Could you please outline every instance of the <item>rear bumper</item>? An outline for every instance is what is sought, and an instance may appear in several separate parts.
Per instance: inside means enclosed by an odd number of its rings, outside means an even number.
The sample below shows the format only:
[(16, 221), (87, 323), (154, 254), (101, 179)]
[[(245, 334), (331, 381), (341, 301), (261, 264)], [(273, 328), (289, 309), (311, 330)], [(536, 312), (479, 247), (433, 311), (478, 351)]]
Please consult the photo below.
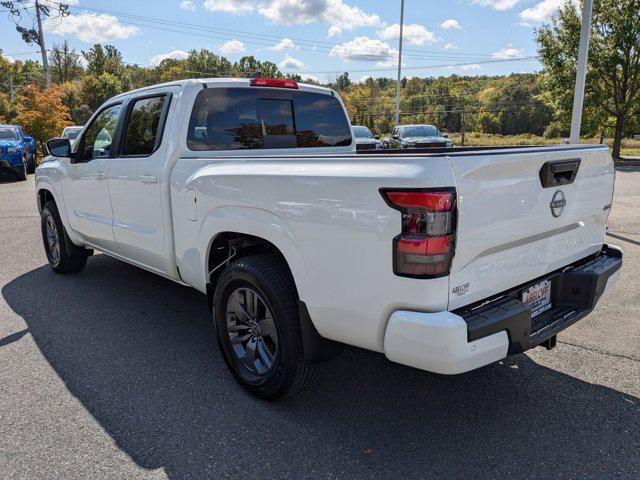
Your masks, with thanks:
[[(397, 311), (391, 315), (385, 335), (384, 348), (386, 357), (398, 363), (441, 374), (459, 374), (495, 362), (511, 354), (519, 353), (544, 342), (590, 313), (602, 295), (615, 284), (619, 276), (622, 263), (622, 250), (613, 246), (605, 245), (599, 254), (504, 293), (494, 299), (451, 312), (423, 313), (419, 312)], [(520, 299), (520, 291), (544, 279), (550, 279), (552, 283), (552, 308), (532, 319), (530, 310)]]

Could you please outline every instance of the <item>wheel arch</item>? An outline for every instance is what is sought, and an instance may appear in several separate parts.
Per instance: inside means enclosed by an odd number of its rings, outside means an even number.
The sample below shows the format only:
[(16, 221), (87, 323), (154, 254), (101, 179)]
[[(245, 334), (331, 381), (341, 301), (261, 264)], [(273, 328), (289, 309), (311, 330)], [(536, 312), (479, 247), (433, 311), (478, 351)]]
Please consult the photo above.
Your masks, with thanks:
[(223, 208), (209, 216), (205, 222), (218, 227), (217, 232), (205, 236), (204, 249), (205, 254), (204, 261), (206, 280), (206, 291), (210, 309), (213, 307), (213, 296), (217, 279), (227, 263), (244, 256), (254, 255), (262, 253), (272, 253), (278, 255), (292, 276), (298, 295), (298, 305), (305, 357), (308, 363), (319, 363), (335, 357), (343, 351), (344, 345), (320, 336), (309, 314), (304, 300), (306, 294), (307, 272), (301, 252), (293, 232), (286, 222), (275, 214), (261, 210), (246, 208)]

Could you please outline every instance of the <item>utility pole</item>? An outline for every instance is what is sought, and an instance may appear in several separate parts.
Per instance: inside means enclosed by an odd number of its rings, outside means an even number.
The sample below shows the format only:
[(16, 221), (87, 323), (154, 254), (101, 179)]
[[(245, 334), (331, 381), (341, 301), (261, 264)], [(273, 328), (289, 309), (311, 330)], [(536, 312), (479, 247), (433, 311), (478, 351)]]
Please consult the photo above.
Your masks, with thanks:
[[(43, 17), (52, 19), (63, 18), (69, 16), (69, 5), (63, 3), (53, 2), (56, 6), (52, 8), (47, 0), (35, 0), (32, 5), (25, 6), (26, 0), (2, 0), (0, 5), (10, 11), (9, 18), (16, 24), (16, 29), (26, 43), (30, 45), (35, 43), (40, 47), (46, 87), (51, 87), (51, 74), (49, 66), (48, 58), (43, 29)], [(33, 21), (33, 17), (30, 13), (27, 18), (31, 18), (31, 24), (27, 27), (20, 24), (25, 18), (22, 11), (27, 11), (35, 7), (35, 21)], [(54, 16), (52, 16), (52, 10), (54, 10)]]
[(51, 87), (51, 75), (49, 67), (48, 58), (45, 43), (44, 34), (42, 26), (41, 11), (41, 6), (39, 0), (35, 0), (35, 5), (37, 21), (38, 31), (38, 37), (37, 42), (40, 47), (41, 51), (44, 72), (45, 78), (45, 84), (47, 88)]
[(570, 143), (575, 144), (579, 143), (584, 97), (586, 79), (590, 33), (592, 14), (593, 0), (584, 0), (583, 7), (578, 59), (576, 73), (576, 82), (574, 94), (574, 99), (571, 124)]
[(397, 80), (396, 93), (396, 99), (395, 122), (396, 127), (399, 123), (400, 107), (400, 94), (401, 72), (402, 55), (403, 35), (403, 28), (404, 6), (404, 0), (401, 0), (400, 22), (399, 29), (399, 43), (398, 66)]

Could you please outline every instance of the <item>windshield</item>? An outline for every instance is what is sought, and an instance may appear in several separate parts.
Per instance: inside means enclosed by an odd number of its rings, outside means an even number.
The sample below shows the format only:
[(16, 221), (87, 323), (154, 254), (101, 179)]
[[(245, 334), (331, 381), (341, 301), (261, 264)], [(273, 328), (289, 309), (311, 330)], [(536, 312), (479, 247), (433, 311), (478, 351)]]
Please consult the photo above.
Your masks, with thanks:
[(428, 125), (422, 126), (412, 126), (403, 128), (402, 133), (402, 137), (425, 137), (438, 136), (438, 131), (436, 127)]
[(367, 127), (361, 126), (353, 126), (353, 131), (356, 138), (374, 138), (373, 134), (371, 132)]
[(4, 129), (0, 128), (0, 139), (8, 140), (6, 139), (14, 140), (18, 139), (18, 137), (17, 132), (13, 129), (8, 128), (4, 128)]

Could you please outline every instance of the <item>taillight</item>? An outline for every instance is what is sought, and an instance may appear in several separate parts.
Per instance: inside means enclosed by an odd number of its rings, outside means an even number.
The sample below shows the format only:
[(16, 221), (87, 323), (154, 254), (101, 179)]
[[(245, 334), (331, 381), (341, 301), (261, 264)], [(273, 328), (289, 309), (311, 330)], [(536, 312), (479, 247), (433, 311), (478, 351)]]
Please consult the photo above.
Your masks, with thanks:
[(257, 77), (255, 78), (251, 78), (250, 82), (250, 86), (273, 87), (280, 88), (284, 88), (299, 89), (298, 85), (296, 81), (288, 79), (276, 78), (269, 78)]
[(388, 205), (402, 213), (402, 231), (393, 241), (393, 262), (394, 274), (419, 278), (431, 278), (448, 275), (454, 254), (455, 238), (455, 219), (456, 195), (454, 189), (381, 189), (381, 193)]

